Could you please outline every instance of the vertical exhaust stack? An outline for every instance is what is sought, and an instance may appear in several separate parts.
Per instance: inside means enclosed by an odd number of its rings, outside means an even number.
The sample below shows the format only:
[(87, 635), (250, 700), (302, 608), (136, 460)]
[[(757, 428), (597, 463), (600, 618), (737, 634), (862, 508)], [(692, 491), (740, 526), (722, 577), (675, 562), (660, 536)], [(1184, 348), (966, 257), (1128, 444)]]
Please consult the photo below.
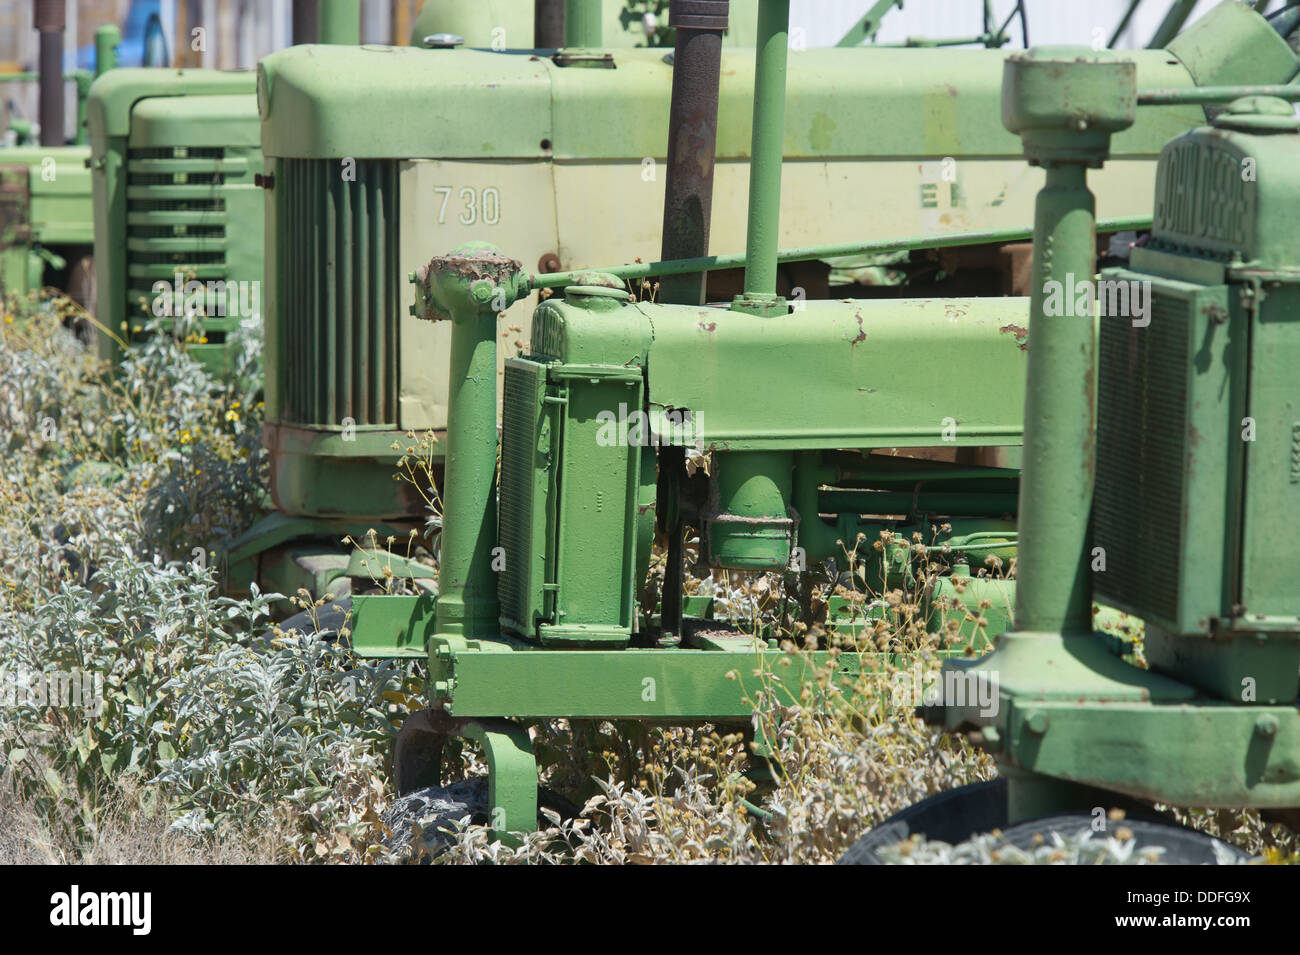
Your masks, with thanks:
[(325, 44), (356, 45), (360, 44), (360, 0), (292, 0), (292, 40), (295, 45), (320, 43)]
[(66, 27), (66, 10), (64, 0), (34, 0), (34, 28), (40, 32), (39, 51), (39, 105), (40, 141), (42, 146), (60, 146), (64, 144), (65, 134), (64, 82), (63, 73), (64, 35)]
[(350, 45), (355, 46), (360, 44), (360, 0), (319, 0), (320, 5), (317, 13), (319, 33), (318, 42), (325, 44)]
[[(706, 256), (708, 252), (717, 135), (722, 36), (728, 25), (729, 0), (671, 0), (670, 22), (676, 31), (670, 113), (661, 259), (665, 261)], [(700, 305), (704, 302), (706, 273), (697, 272), (661, 278), (658, 301), (676, 304)]]
[(96, 57), (95, 76), (97, 77), (118, 66), (117, 48), (121, 41), (121, 32), (115, 25), (106, 25), (98, 28), (95, 34)]
[(528, 279), (521, 265), (487, 243), (471, 242), (433, 260), (417, 273), (415, 315), (430, 320), (451, 320), (452, 326), (444, 488), (443, 528), (440, 543), (436, 634), (470, 639), (498, 633), (497, 575), (492, 567), (492, 549), (497, 539), (495, 482), (497, 456), (496, 427), (496, 361), (498, 313), (529, 293)]
[(557, 49), (564, 46), (565, 0), (534, 0), (534, 36), (533, 45), (535, 49)]
[(564, 46), (572, 48), (603, 48), (603, 18), (600, 0), (565, 0), (564, 21)]
[(295, 45), (316, 43), (319, 35), (318, 16), (318, 0), (293, 0), (292, 7), (292, 40)]
[[(722, 33), (728, 27), (729, 0), (671, 0), (670, 22), (676, 31), (671, 98), (661, 260), (703, 257), (708, 252), (717, 135)], [(683, 527), (679, 520), (668, 529), (665, 579), (662, 596), (662, 629), (667, 643), (674, 643), (680, 633), (682, 611)], [(658, 301), (675, 304), (698, 305), (704, 303), (706, 272), (696, 272), (660, 278)]]
[(750, 173), (744, 293), (733, 302), (733, 309), (759, 315), (783, 314), (787, 311), (785, 302), (777, 296), (777, 261), (788, 47), (789, 0), (761, 0), (758, 12), (754, 90), (754, 102)]

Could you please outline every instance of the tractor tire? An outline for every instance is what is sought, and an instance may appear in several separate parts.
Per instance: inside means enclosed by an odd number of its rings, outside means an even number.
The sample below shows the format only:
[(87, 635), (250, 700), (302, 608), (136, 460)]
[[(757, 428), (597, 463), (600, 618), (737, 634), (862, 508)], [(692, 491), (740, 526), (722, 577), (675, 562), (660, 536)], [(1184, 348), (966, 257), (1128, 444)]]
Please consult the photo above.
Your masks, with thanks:
[[(1001, 830), (1002, 842), (1028, 852), (1054, 832), (1073, 835), (1092, 826), (1093, 815), (1085, 812), (1062, 813), (1008, 825), (1006, 813), (1006, 781), (1001, 779), (952, 789), (916, 803), (869, 831), (838, 860), (837, 865), (884, 865), (877, 851), (903, 841), (918, 833), (930, 841), (939, 841), (954, 845), (995, 829)], [(1157, 846), (1165, 850), (1160, 859), (1163, 864), (1214, 864), (1250, 861), (1250, 854), (1201, 832), (1158, 819), (1128, 818), (1110, 825), (1130, 830), (1138, 851)]]
[(417, 790), (396, 800), (383, 816), (383, 821), (389, 832), (383, 844), (392, 851), (413, 853), (413, 861), (430, 861), (449, 847), (454, 840), (458, 821), (468, 816), (470, 824), (485, 825), (489, 822), (488, 789), (486, 777), (477, 777), (442, 786)]
[[(1245, 863), (1254, 858), (1247, 852), (1199, 831), (1170, 822), (1152, 819), (1126, 819), (1108, 825), (1111, 834), (1122, 827), (1132, 833), (1136, 850), (1159, 847), (1165, 850), (1160, 857), (1160, 864), (1183, 865), (1208, 865)], [(1005, 843), (1027, 851), (1033, 849), (1041, 837), (1048, 838), (1054, 832), (1072, 836), (1091, 827), (1093, 817), (1087, 812), (1073, 812), (1042, 817), (1017, 824), (1004, 829), (1002, 835)]]
[[(96, 279), (93, 255), (87, 254), (76, 259), (69, 265), (67, 281), (67, 296), (93, 316), (96, 306)], [(97, 330), (85, 317), (78, 317), (72, 321), (72, 331), (83, 346), (90, 348), (94, 347)]]
[(974, 835), (1006, 827), (1006, 779), (996, 779), (948, 790), (929, 797), (906, 808), (870, 830), (843, 854), (836, 864), (847, 865), (875, 865), (884, 864), (877, 854), (879, 849), (905, 841), (915, 834), (923, 835), (927, 840), (957, 844)]
[[(458, 822), (468, 816), (470, 825), (489, 825), (488, 779), (480, 776), (441, 786), (428, 787), (398, 798), (384, 814), (383, 822), (390, 831), (383, 844), (392, 851), (419, 851), (419, 856), (411, 861), (430, 862), (454, 842)], [(568, 800), (553, 791), (538, 786), (538, 826), (548, 826), (552, 823), (539, 810), (550, 809), (564, 819), (576, 818), (580, 810)]]
[(277, 625), (281, 631), (295, 631), (306, 636), (317, 634), (324, 640), (335, 641), (344, 625), (352, 603), (350, 596), (343, 596), (327, 603), (313, 611), (301, 611), (286, 618)]

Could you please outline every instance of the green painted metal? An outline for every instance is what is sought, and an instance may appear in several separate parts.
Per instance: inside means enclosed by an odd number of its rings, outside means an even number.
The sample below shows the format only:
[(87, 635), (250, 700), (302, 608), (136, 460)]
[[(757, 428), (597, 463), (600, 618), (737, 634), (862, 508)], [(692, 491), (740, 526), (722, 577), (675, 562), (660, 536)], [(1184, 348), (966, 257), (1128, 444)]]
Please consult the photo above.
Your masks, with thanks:
[(360, 16), (361, 0), (318, 0), (318, 20), (319, 44), (331, 44), (356, 45), (360, 43)]
[[(435, 636), (430, 645), (430, 678), (434, 698), (449, 713), (458, 717), (502, 716), (527, 719), (560, 716), (576, 718), (658, 718), (747, 720), (753, 715), (758, 691), (772, 687), (785, 703), (798, 703), (802, 686), (828, 661), (825, 654), (802, 656), (773, 651), (751, 637), (718, 638), (708, 648), (663, 650), (537, 649), (535, 645), (506, 637), (466, 641)], [(837, 662), (837, 671), (848, 685), (861, 668), (856, 654), (844, 653)]]
[(431, 595), (371, 595), (357, 594), (352, 597), (350, 627), (352, 649), (361, 657), (421, 658), (427, 655), (426, 643), (434, 629), (437, 599)]
[[(494, 0), (490, 3), (467, 3), (463, 0), (426, 0), (412, 28), (410, 46), (419, 47), (426, 36), (437, 33), (449, 33), (460, 36), (469, 48), (514, 49), (531, 48), (534, 37), (534, 0)], [(606, 0), (599, 3), (599, 32), (591, 43), (576, 44), (566, 41), (566, 45), (601, 47), (612, 50), (638, 47), (672, 45), (671, 34), (663, 30), (662, 16), (657, 22), (655, 32), (647, 37), (643, 19), (645, 6), (640, 0)], [(758, 0), (730, 0), (731, 23), (723, 38), (724, 46), (754, 47), (754, 17)]]
[(1227, 103), (1240, 98), (1254, 96), (1276, 97), (1289, 101), (1300, 100), (1300, 85), (1221, 86), (1212, 86), (1181, 90), (1140, 90), (1137, 95), (1137, 106), (1164, 105), (1188, 103), (1210, 104), (1215, 103)]
[[(390, 537), (395, 543), (408, 540), (412, 526), (357, 518), (316, 518), (292, 516), (280, 511), (272, 511), (217, 553), (227, 593), (247, 594), (254, 582), (264, 591), (292, 595), (305, 586), (313, 596), (323, 595), (333, 580), (347, 573), (351, 561), (340, 546), (348, 536), (371, 552), (378, 545), (388, 546)], [(320, 564), (314, 558), (331, 552), (341, 559)], [(358, 576), (369, 577), (364, 568), (358, 568)]]
[(1165, 48), (1181, 29), (1197, 5), (1197, 0), (1173, 0), (1164, 18), (1147, 46), (1149, 48)]
[(229, 362), (226, 340), (243, 319), (258, 320), (261, 310), (263, 200), (254, 180), (262, 172), (252, 74), (199, 70), (117, 69), (95, 81), (87, 106), (94, 188), (98, 345), (101, 356), (116, 362), (123, 346), (142, 330), (146, 313), (167, 314), (167, 309), (201, 308), (205, 339), (187, 346), (192, 356), (220, 374)]
[(720, 462), (716, 482), (716, 501), (710, 500), (704, 519), (709, 559), (716, 566), (745, 570), (782, 570), (789, 564), (797, 527), (789, 510), (793, 476), (793, 454), (789, 450), (733, 452)]
[(481, 745), (488, 768), (488, 782), (489, 823), (493, 837), (507, 844), (519, 844), (511, 832), (530, 831), (535, 827), (537, 819), (537, 766), (530, 735), (525, 727), (501, 719), (471, 720), (462, 729), (463, 736)]
[[(1248, 83), (1288, 83), (1296, 74), (1295, 53), (1268, 21), (1245, 4), (1222, 2), (1169, 42), (1168, 51), (1182, 63), (1197, 85), (1236, 85)], [(1135, 52), (1125, 52), (1126, 57), (1136, 59)], [(1139, 73), (1139, 86), (1148, 85)], [(1121, 139), (1117, 138), (1115, 144), (1117, 155)], [(1261, 79), (1268, 74), (1272, 79)]]
[(445, 479), (450, 493), (446, 502), (439, 563), (438, 633), (454, 636), (495, 631), (498, 617), (497, 584), (492, 548), (497, 536), (497, 517), (493, 499), (497, 453), (494, 441), (483, 439), (495, 431), (496, 407), (496, 315), (527, 291), (520, 263), (506, 258), (487, 243), (470, 243), (443, 257), (435, 257), (420, 277), (421, 317), (453, 321), (450, 363), (453, 388), (450, 398)]
[(96, 61), (94, 74), (96, 78), (109, 70), (117, 67), (117, 48), (121, 41), (121, 31), (114, 25), (110, 24), (98, 27), (95, 32)]
[[(1011, 819), (1064, 807), (1085, 792), (1103, 791), (1181, 806), (1291, 808), (1300, 805), (1300, 725), (1294, 703), (1300, 684), (1300, 602), (1288, 572), (1299, 545), (1278, 517), (1297, 507), (1293, 372), (1300, 346), (1296, 320), (1300, 273), (1294, 218), (1300, 202), (1300, 123), (1283, 100), (1249, 96), (1166, 146), (1159, 166), (1152, 237), (1125, 269), (1107, 270), (1101, 281), (1145, 284), (1147, 303), (1139, 313), (1102, 316), (1097, 382), (1090, 353), (1038, 310), (1030, 355), (1016, 625), (983, 660), (945, 663), (945, 678), (964, 687), (966, 700), (946, 700), (947, 726), (976, 726), (1007, 769)], [(1068, 576), (1082, 556), (1072, 537), (1052, 555), (1029, 504), (1035, 494), (1061, 499), (1072, 474), (1093, 469), (1098, 483), (1092, 500), (1069, 500), (1094, 516), (1091, 584), (1105, 601), (1145, 617), (1146, 670), (1119, 659), (1123, 648), (1075, 627), (1073, 600), (1079, 588), (1044, 579), (1045, 570)], [(1113, 84), (1112, 104), (1131, 102), (1131, 76), (1106, 76), (1103, 65), (1076, 63), (1061, 72), (1089, 71), (1096, 85)], [(1066, 346), (1054, 375), (1037, 377), (1034, 356), (1059, 337)], [(1039, 422), (1052, 422), (1059, 447), (1047, 456), (1032, 447)], [(1098, 434), (1066, 430), (1097, 397)], [(1052, 420), (1039, 417), (1063, 389), (1075, 400)], [(982, 690), (999, 697), (993, 712), (977, 712), (968, 701)], [(1036, 254), (1050, 248), (1054, 264), (1063, 245), (1036, 235)], [(1054, 93), (1046, 82), (1036, 90), (1045, 105)], [(1063, 115), (1074, 104), (1057, 88)], [(1056, 145), (1066, 155), (1081, 151), (1063, 142)]]
[(788, 54), (789, 0), (760, 0), (755, 68), (744, 296), (740, 301), (748, 303), (775, 297), (778, 238), (786, 104), (786, 75)]
[(565, 12), (564, 27), (566, 47), (589, 48), (600, 48), (603, 44), (603, 20), (601, 0), (564, 0)]
[[(780, 250), (776, 254), (777, 263), (783, 263), (863, 255), (894, 251), (1004, 243), (1033, 238), (1033, 227), (1009, 227), (1000, 229), (931, 234)], [(674, 260), (599, 267), (598, 271), (623, 280), (743, 267), (748, 259), (744, 252)], [(592, 268), (531, 275), (530, 282), (532, 289), (559, 288), (582, 283), (582, 277), (591, 273)], [(1130, 216), (1097, 220), (1097, 230), (1101, 233), (1149, 229), (1151, 216)]]
[(837, 43), (836, 47), (855, 47), (874, 37), (878, 31), (882, 20), (894, 7), (902, 8), (902, 0), (878, 0), (859, 20), (851, 27)]
[[(332, 159), (354, 158), (535, 159), (635, 159), (638, 175), (642, 157), (664, 158), (671, 69), (657, 50), (615, 50), (613, 70), (569, 70), (546, 58), (509, 57), (506, 71), (501, 55), (490, 51), (398, 48), (336, 48), (324, 59), (302, 46), (273, 53), (259, 63), (265, 150), (271, 156)], [(827, 49), (791, 54), (787, 82), (790, 121), (783, 135), (786, 161), (826, 156), (907, 157), (1020, 156), (1017, 139), (987, 120), (999, 110), (1003, 52), (982, 50), (881, 50)], [(719, 102), (718, 159), (746, 159), (751, 150), (754, 51), (726, 48)], [(457, 85), (456, 116), (479, 116), (504, 110), (503, 121), (488, 137), (470, 123), (441, 123), (436, 132), (422, 124), (389, 124), (370, 105), (380, 96), (395, 113), (415, 115), (428, 109), (428, 90), (449, 84)], [(1155, 155), (1163, 142), (1200, 121), (1202, 113), (1191, 107), (1148, 115), (1114, 142), (1116, 156)], [(1181, 88), (1195, 83), (1185, 67), (1162, 51), (1134, 51), (1142, 86), (1149, 88)], [(1294, 53), (1289, 63), (1265, 55), (1243, 81), (1281, 84), (1295, 75)], [(1201, 84), (1235, 81), (1206, 68)], [(1281, 43), (1262, 18), (1255, 17), (1266, 40)], [(857, 115), (880, 116), (880, 123), (864, 124), (847, 121)], [(1240, 42), (1259, 44), (1254, 36)]]
[[(626, 319), (643, 322), (654, 338), (648, 357), (650, 429), (659, 441), (671, 439), (675, 431), (667, 409), (690, 409), (697, 414), (693, 427), (677, 429), (678, 439), (720, 451), (938, 446), (1017, 445), (1020, 441), (1026, 357), (1018, 338), (1030, 324), (1026, 299), (866, 300), (851, 302), (807, 302), (802, 309), (756, 322), (747, 315), (723, 309), (656, 306), (645, 303), (625, 306)], [(976, 367), (988, 388), (972, 388), (969, 377), (931, 378), (921, 390), (898, 378), (895, 369), (911, 367), (922, 354), (927, 367)], [(557, 309), (546, 316), (562, 317), (568, 355), (582, 354), (574, 341), (587, 332), (582, 316)], [(764, 388), (739, 388), (721, 372), (734, 366), (764, 382)], [(534, 329), (534, 349), (545, 341)]]
[[(1008, 129), (1021, 133), (1029, 163), (1046, 167), (1047, 181), (1036, 202), (1035, 250), (1051, 249), (1051, 255), (1035, 254), (1030, 314), (1035, 336), (1028, 357), (1024, 468), (1020, 492), (1020, 546), (1016, 614), (1018, 632), (1091, 633), (1088, 537), (1089, 506), (1093, 489), (1094, 363), (1095, 335), (1091, 312), (1076, 316), (1074, 308), (1048, 310), (1050, 288), (1070, 288), (1093, 279), (1095, 254), (1094, 200), (1086, 182), (1086, 167), (1100, 165), (1107, 155), (1110, 135), (1133, 122), (1133, 64), (1081, 48), (1040, 48), (1008, 60), (1002, 117)], [(1080, 381), (1080, 388), (1061, 387), (1064, 381)]]

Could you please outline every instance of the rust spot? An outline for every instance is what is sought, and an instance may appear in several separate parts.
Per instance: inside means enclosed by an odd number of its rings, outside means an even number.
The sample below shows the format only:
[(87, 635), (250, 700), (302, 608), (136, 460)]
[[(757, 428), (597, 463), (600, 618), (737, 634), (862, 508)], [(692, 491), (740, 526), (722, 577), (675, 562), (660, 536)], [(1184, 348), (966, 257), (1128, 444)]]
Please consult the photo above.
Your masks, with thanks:
[(712, 333), (716, 330), (716, 322), (708, 322), (700, 321), (697, 326), (699, 327), (707, 332)]
[(1027, 328), (1013, 324), (1008, 324), (1000, 327), (999, 331), (1002, 333), (1014, 333), (1020, 350), (1026, 351), (1028, 346), (1027, 335)]
[(856, 337), (850, 340), (851, 347), (855, 347), (857, 343), (867, 340), (863, 324), (863, 319), (860, 313), (855, 313), (855, 318), (858, 325), (858, 333)]

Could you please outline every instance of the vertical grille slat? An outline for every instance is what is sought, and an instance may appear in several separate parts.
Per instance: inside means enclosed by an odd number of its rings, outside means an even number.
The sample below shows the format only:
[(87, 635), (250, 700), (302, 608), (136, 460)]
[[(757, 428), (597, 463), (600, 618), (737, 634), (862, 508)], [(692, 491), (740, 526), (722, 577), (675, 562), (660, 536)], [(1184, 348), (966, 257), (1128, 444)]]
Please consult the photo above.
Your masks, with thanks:
[(534, 539), (539, 533), (545, 535), (545, 522), (538, 523), (538, 507), (542, 502), (535, 500), (539, 467), (539, 431), (543, 415), (541, 401), (545, 386), (543, 366), (528, 362), (507, 362), (504, 379), (499, 504), (499, 540), (506, 553), (517, 556), (508, 561), (499, 579), (498, 595), (502, 625), (529, 637), (534, 636), (535, 616), (543, 612), (544, 595), (542, 591), (546, 541)]
[(284, 194), (279, 220), (282, 252), (277, 261), (280, 317), (285, 338), (280, 368), (270, 370), (284, 385), (283, 413), (286, 423), (339, 428), (348, 417), (359, 427), (398, 428), (398, 319), (396, 201), (397, 162), (390, 160), (357, 160), (355, 180), (342, 178), (338, 162), (330, 160), (282, 159), (276, 188)]
[(1187, 301), (1159, 292), (1153, 296), (1150, 326), (1134, 329), (1127, 320), (1102, 319), (1099, 349), (1097, 467), (1094, 506), (1094, 544), (1105, 549), (1107, 572), (1094, 575), (1097, 597), (1127, 609), (1145, 608), (1171, 620), (1177, 616), (1184, 526), (1185, 451), (1187, 386), (1184, 371), (1189, 345), (1189, 322)]
[[(143, 317), (142, 308), (153, 310), (154, 281), (173, 283), (175, 274), (181, 273), (186, 281), (226, 281), (227, 208), (223, 188), (227, 168), (236, 175), (246, 171), (245, 161), (227, 161), (224, 148), (162, 147), (158, 148), (132, 148), (127, 150), (125, 259), (126, 265), (126, 309), (128, 337)], [(215, 330), (229, 330), (238, 318), (210, 315), (205, 324)]]

